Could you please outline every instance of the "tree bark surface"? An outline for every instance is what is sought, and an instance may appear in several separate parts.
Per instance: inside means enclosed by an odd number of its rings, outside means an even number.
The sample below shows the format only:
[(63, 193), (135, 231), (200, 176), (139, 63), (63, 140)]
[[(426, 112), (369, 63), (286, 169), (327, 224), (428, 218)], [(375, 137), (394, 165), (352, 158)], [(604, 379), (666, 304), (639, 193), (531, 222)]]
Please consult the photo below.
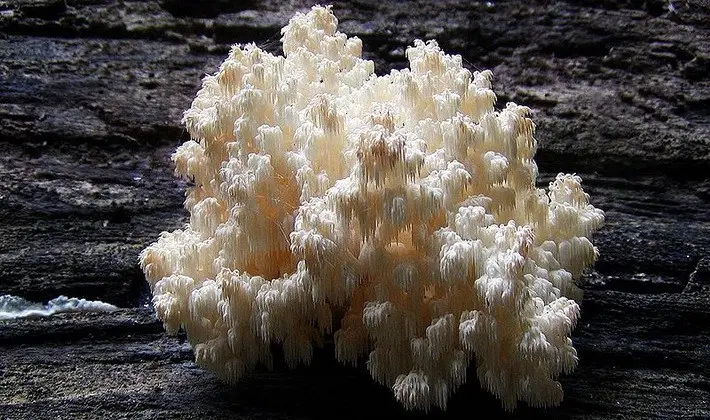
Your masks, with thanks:
[[(46, 318), (0, 321), (0, 418), (300, 418), (409, 418), (423, 415), (402, 411), (389, 390), (374, 383), (364, 368), (345, 368), (334, 361), (332, 343), (319, 350), (312, 367), (257, 373), (231, 387), (195, 365), (190, 346), (178, 337), (166, 336), (149, 305), (149, 294), (136, 255), (163, 231), (181, 227), (188, 219), (182, 205), (186, 185), (174, 177), (169, 154), (188, 137), (179, 122), (206, 74), (215, 72), (233, 43), (253, 42), (274, 53), (279, 52), (279, 30), (296, 11), (306, 11), (312, 4), (302, 1), (0, 0), (0, 292), (42, 302), (61, 295), (106, 301), (122, 308), (114, 313), (61, 314)], [(405, 49), (416, 39), (437, 39), (446, 52), (462, 54), (469, 69), (492, 69), (499, 108), (511, 101), (532, 107), (539, 147), (536, 158), (543, 187), (560, 171), (580, 174), (594, 205), (606, 211), (607, 223), (594, 239), (601, 255), (593, 271), (583, 278), (582, 319), (572, 335), (581, 360), (575, 372), (560, 379), (566, 395), (561, 406), (542, 410), (523, 406), (505, 415), (495, 397), (480, 389), (474, 373), (450, 401), (449, 411), (428, 413), (436, 418), (474, 417), (485, 411), (519, 418), (710, 418), (710, 4), (707, 0), (495, 1), (333, 1), (340, 31), (363, 38), (365, 57), (375, 61), (377, 74), (406, 66)]]

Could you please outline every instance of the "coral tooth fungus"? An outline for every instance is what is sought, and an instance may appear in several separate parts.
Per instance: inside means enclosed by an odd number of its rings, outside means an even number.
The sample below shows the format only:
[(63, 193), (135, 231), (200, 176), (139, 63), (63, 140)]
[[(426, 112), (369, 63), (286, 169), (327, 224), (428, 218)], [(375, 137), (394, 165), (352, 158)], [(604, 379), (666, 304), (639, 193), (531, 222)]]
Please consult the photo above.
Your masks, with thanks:
[(140, 254), (140, 262), (153, 291), (156, 313), (171, 333), (183, 327), (195, 352), (196, 362), (232, 383), (259, 365), (272, 366), (271, 343), (282, 344), (288, 367), (309, 363), (324, 334), (331, 333), (334, 315), (340, 318), (334, 336), (336, 358), (349, 366), (364, 362), (375, 381), (388, 386), (406, 409), (446, 408), (448, 398), (467, 378), (467, 367), (474, 362), (480, 384), (498, 397), (505, 409), (513, 409), (520, 400), (537, 407), (559, 404), (563, 395), (557, 376), (573, 369), (578, 361), (569, 335), (578, 318), (581, 293), (574, 283), (598, 256), (590, 235), (602, 225), (605, 213), (591, 205), (578, 176), (559, 174), (547, 191), (537, 188), (536, 142), (528, 108), (511, 103), (496, 111), (490, 71), (471, 72), (462, 66), (462, 57), (443, 53), (435, 41), (416, 41), (407, 51), (410, 67), (377, 78), (372, 62), (361, 58), (362, 42), (337, 31), (337, 21), (329, 7), (314, 7), (308, 14), (296, 14), (282, 31), (284, 56), (274, 56), (252, 45), (234, 46), (217, 73), (207, 77), (183, 120), (192, 138), (173, 153), (176, 175), (195, 180), (184, 201), (191, 220), (184, 229), (165, 233)]

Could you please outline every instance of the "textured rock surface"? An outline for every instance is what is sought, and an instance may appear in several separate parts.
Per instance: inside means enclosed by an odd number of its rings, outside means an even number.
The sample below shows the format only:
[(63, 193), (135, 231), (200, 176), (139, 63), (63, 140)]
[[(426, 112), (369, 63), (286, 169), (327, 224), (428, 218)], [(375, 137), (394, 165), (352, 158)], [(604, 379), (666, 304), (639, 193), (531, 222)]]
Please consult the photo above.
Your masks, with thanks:
[[(179, 227), (187, 218), (181, 207), (184, 185), (173, 177), (169, 153), (186, 138), (178, 121), (200, 85), (201, 75), (215, 70), (233, 42), (253, 41), (277, 53), (279, 30), (293, 13), (312, 5), (302, 1), (213, 1), (0, 0), (0, 291), (42, 302), (61, 294), (106, 301), (126, 308), (111, 314), (65, 314), (39, 320), (0, 321), (0, 417), (21, 419), (38, 417), (235, 418), (417, 417), (400, 409), (387, 390), (375, 385), (366, 372), (338, 366), (327, 346), (313, 368), (260, 373), (230, 389), (193, 364), (189, 346), (165, 334), (146, 303), (148, 294), (135, 257), (161, 231)], [(343, 32), (361, 37), (380, 74), (405, 63), (404, 49), (414, 38), (436, 38), (446, 51), (462, 53), (471, 69), (492, 69), (500, 107), (509, 99), (533, 107), (540, 149), (536, 159), (548, 182), (557, 171), (578, 172), (595, 205), (607, 211), (607, 226), (595, 238), (602, 254), (594, 272), (585, 278), (581, 321), (573, 336), (581, 361), (573, 375), (561, 379), (567, 396), (560, 407), (548, 411), (523, 408), (513, 416), (612, 418), (710, 418), (710, 168), (710, 4), (706, 1), (640, 1), (632, 0), (517, 2), (434, 1), (406, 3), (363, 0), (333, 3)], [(453, 398), (446, 416), (452, 418), (488, 409), (500, 414), (499, 403), (472, 381)]]

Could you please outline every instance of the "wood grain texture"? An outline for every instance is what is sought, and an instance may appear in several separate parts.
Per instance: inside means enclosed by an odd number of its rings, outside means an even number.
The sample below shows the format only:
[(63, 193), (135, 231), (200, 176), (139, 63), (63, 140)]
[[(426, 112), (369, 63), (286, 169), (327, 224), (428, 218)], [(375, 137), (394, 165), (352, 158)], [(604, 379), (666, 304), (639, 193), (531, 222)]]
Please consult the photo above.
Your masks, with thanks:
[[(110, 302), (124, 308), (112, 314), (63, 314), (44, 319), (0, 321), (0, 418), (313, 418), (414, 418), (422, 414), (403, 412), (386, 389), (375, 384), (364, 369), (343, 368), (333, 360), (332, 343), (320, 350), (313, 367), (257, 373), (234, 387), (226, 387), (194, 363), (189, 346), (176, 337), (166, 336), (147, 303), (149, 297), (136, 255), (162, 231), (178, 228), (188, 220), (182, 208), (184, 184), (173, 177), (169, 155), (187, 137), (179, 122), (206, 73), (214, 72), (232, 43), (253, 41), (269, 51), (279, 52), (279, 31), (295, 11), (304, 11), (312, 4), (302, 1), (0, 0), (0, 291), (42, 302), (62, 294)], [(575, 373), (562, 378), (566, 398), (560, 407), (543, 411), (522, 406), (510, 416), (500, 410), (499, 403), (472, 379), (451, 399), (448, 413), (432, 412), (430, 418), (470, 418), (489, 410), (499, 416), (526, 418), (710, 418), (710, 4), (707, 0), (497, 1), (381, 1), (332, 2), (343, 32), (363, 38), (366, 57), (374, 60), (379, 75), (406, 64), (403, 50), (416, 38), (436, 38), (447, 52), (461, 53), (470, 69), (492, 69), (499, 107), (511, 100), (532, 107), (540, 147), (536, 159), (544, 186), (559, 171), (580, 173), (595, 205), (607, 211), (607, 224), (594, 238), (602, 255), (593, 271), (583, 279), (582, 320), (572, 335), (581, 360)]]

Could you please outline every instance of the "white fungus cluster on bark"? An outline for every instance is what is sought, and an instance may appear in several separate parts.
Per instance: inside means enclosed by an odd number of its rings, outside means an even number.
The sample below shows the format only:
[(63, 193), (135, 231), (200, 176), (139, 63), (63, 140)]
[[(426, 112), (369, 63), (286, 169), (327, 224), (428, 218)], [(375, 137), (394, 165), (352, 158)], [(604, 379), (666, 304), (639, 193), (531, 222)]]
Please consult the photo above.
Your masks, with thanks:
[[(528, 108), (511, 103), (496, 111), (490, 71), (472, 72), (463, 67), (461, 56), (444, 54), (435, 42), (416, 41), (406, 52), (411, 68), (376, 77), (373, 62), (361, 58), (362, 42), (337, 31), (337, 20), (329, 7), (315, 7), (307, 14), (296, 14), (282, 31), (284, 57), (271, 55), (252, 44), (234, 46), (217, 73), (208, 76), (183, 120), (192, 138), (173, 154), (177, 174), (194, 182), (184, 203), (191, 220), (184, 229), (166, 233), (140, 254), (140, 262), (153, 291), (155, 310), (169, 332), (185, 329), (198, 363), (232, 383), (259, 365), (272, 366), (271, 343), (282, 344), (287, 365), (308, 364), (325, 334), (334, 333), (336, 357), (345, 364), (365, 363), (374, 380), (389, 387), (406, 409), (446, 408), (448, 398), (467, 378), (467, 367), (473, 363), (481, 385), (497, 396), (508, 410), (522, 400), (534, 406), (558, 405), (563, 395), (557, 376), (572, 370), (578, 360), (569, 335), (578, 318), (580, 291), (574, 283), (598, 256), (590, 235), (603, 224), (604, 213), (591, 205), (578, 176), (560, 174), (547, 190), (537, 188), (536, 142)], [(334, 317), (338, 319), (339, 330), (331, 331)]]

